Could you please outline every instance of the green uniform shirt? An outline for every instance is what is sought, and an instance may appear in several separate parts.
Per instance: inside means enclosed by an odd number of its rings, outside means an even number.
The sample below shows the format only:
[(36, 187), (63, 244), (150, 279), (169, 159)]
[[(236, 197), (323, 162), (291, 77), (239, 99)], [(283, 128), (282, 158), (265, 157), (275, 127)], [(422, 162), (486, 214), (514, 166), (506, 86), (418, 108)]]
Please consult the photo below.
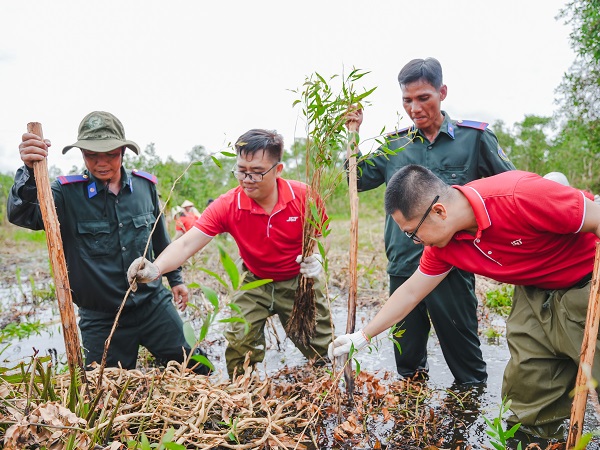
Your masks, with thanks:
[[(403, 149), (395, 155), (384, 154), (380, 148), (370, 160), (374, 165), (367, 164), (363, 159), (359, 165), (358, 191), (364, 191), (373, 189), (385, 183), (401, 168), (410, 164), (417, 164), (428, 168), (448, 184), (455, 185), (462, 185), (473, 180), (515, 169), (499, 145), (496, 137), (484, 122), (454, 121), (443, 111), (444, 120), (435, 142), (431, 143), (419, 130), (412, 127), (397, 132), (387, 136), (387, 147), (391, 150)], [(412, 240), (406, 237), (391, 217), (387, 215), (385, 225), (385, 244), (388, 261), (387, 271), (390, 275), (406, 277), (412, 275), (418, 266), (423, 246), (414, 244)], [(437, 193), (431, 192), (432, 201)]]
[[(106, 189), (104, 183), (97, 180), (86, 171), (83, 175), (61, 177), (51, 185), (62, 237), (73, 300), (79, 307), (111, 314), (115, 314), (129, 286), (127, 280), (126, 271), (133, 260), (142, 255), (154, 224), (158, 220), (146, 257), (152, 261), (170, 242), (163, 215), (159, 220), (160, 206), (157, 191), (151, 175), (142, 172), (130, 171), (121, 168), (122, 184), (120, 192), (116, 195)], [(37, 190), (32, 172), (24, 166), (17, 171), (8, 199), (7, 212), (10, 223), (34, 230), (42, 230), (44, 226), (37, 198)], [(137, 292), (130, 293), (125, 306), (126, 310), (155, 296), (170, 298), (171, 294), (162, 284), (162, 279), (146, 284), (139, 284)], [(172, 287), (183, 283), (180, 268), (166, 275)]]

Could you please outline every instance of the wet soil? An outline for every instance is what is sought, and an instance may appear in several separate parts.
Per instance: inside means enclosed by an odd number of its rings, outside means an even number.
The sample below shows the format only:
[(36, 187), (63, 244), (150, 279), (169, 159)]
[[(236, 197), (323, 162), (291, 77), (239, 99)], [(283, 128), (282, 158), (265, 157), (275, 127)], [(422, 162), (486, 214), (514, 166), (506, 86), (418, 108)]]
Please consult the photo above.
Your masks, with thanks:
[[(430, 338), (428, 348), (430, 370), (427, 385), (435, 395), (431, 397), (429, 407), (440, 407), (447, 416), (443, 419), (444, 427), (439, 448), (465, 449), (470, 448), (491, 448), (484, 416), (490, 419), (497, 417), (501, 401), (500, 394), (503, 370), (509, 355), (504, 333), (504, 319), (486, 309), (480, 301), (480, 332), (493, 328), (498, 335), (491, 341), (481, 336), (483, 354), (488, 367), (489, 380), (485, 386), (467, 388), (454, 385), (452, 376), (445, 363), (435, 333)], [(0, 329), (11, 323), (23, 323), (39, 320), (48, 325), (41, 335), (35, 335), (23, 340), (13, 340), (1, 355), (3, 367), (36, 354), (55, 354), (59, 361), (64, 361), (64, 343), (60, 328), (60, 318), (55, 302), (37, 298), (33, 291), (44, 291), (52, 284), (46, 248), (34, 245), (26, 246), (6, 243), (2, 252), (0, 264), (4, 269), (0, 276)], [(387, 281), (380, 263), (376, 262), (378, 249), (375, 245), (373, 250), (362, 255), (357, 322), (357, 329), (372, 317), (387, 298)], [(286, 337), (279, 321), (275, 316), (267, 330), (267, 357), (259, 369), (267, 376), (277, 373), (284, 367), (302, 369), (307, 361)], [(337, 335), (345, 330), (346, 318), (347, 271), (344, 254), (333, 249), (330, 253), (329, 297), (333, 299), (332, 310)], [(379, 342), (377, 351), (359, 353), (356, 357), (362, 371), (384, 380), (397, 380), (391, 343), (384, 339)], [(222, 334), (225, 324), (214, 323), (204, 345), (216, 369), (214, 378), (226, 378), (224, 355), (225, 341)], [(186, 280), (210, 284), (211, 280), (194, 268), (205, 265), (214, 256), (206, 252), (190, 261), (186, 268)], [(480, 298), (488, 291), (499, 287), (494, 281), (478, 278), (477, 289)], [(591, 407), (586, 416), (586, 430), (599, 429), (596, 415)], [(184, 320), (188, 320), (199, 326), (198, 309), (189, 308), (182, 315)], [(386, 436), (386, 423), (370, 424), (374, 435)], [(331, 430), (336, 426), (335, 420), (330, 419), (322, 424)], [(381, 448), (404, 448), (389, 442)], [(600, 446), (595, 440), (588, 448), (597, 450)], [(347, 448), (329, 444), (320, 448)], [(355, 443), (350, 448), (373, 448), (368, 446), (363, 447)], [(532, 446), (527, 448), (547, 448), (544, 442), (538, 447)]]

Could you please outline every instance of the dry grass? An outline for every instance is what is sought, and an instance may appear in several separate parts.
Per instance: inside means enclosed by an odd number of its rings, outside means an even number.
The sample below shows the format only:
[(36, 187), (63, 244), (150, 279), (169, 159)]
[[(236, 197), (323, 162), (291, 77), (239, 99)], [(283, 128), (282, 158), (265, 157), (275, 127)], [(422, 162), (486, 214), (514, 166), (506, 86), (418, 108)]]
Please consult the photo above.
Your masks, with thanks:
[[(177, 364), (171, 364), (164, 370), (152, 370), (147, 373), (135, 370), (108, 369), (104, 371), (97, 419), (92, 425), (67, 410), (71, 379), (66, 375), (53, 377), (54, 389), (60, 400), (52, 402), (39, 402), (31, 396), (30, 383), (2, 384), (3, 405), (0, 409), (0, 423), (9, 427), (5, 433), (4, 448), (8, 450), (42, 448), (63, 449), (68, 438), (77, 444), (72, 448), (91, 448), (124, 449), (127, 442), (140, 442), (142, 434), (151, 442), (160, 442), (171, 428), (170, 441), (190, 449), (229, 448), (233, 449), (378, 448), (390, 438), (402, 436), (407, 445), (419, 446), (434, 440), (441, 427), (443, 414), (425, 405), (432, 393), (425, 385), (408, 381), (395, 381), (363, 372), (357, 377), (354, 407), (343, 404), (336, 378), (324, 370), (308, 366), (301, 370), (283, 370), (271, 377), (261, 378), (258, 373), (249, 370), (231, 383), (218, 382), (183, 369)], [(95, 398), (99, 370), (88, 372), (90, 391)], [(92, 437), (109, 436), (105, 447), (92, 447)]]
[[(91, 397), (100, 397), (95, 407), (97, 418), (92, 424), (68, 412), (70, 379), (67, 375), (53, 375), (51, 381), (59, 399), (49, 402), (35, 393), (43, 390), (42, 381), (32, 376), (20, 383), (0, 381), (0, 431), (4, 432), (4, 449), (20, 449), (39, 448), (66, 449), (69, 438), (76, 448), (123, 450), (127, 441), (141, 442), (142, 434), (155, 445), (167, 437), (185, 448), (280, 449), (288, 448), (337, 449), (385, 448), (391, 442), (402, 442), (402, 448), (437, 448), (460, 422), (451, 409), (425, 384), (397, 380), (394, 374), (361, 372), (357, 377), (353, 405), (348, 405), (339, 375), (311, 365), (283, 369), (272, 375), (250, 370), (232, 382), (196, 375), (173, 363), (165, 369), (132, 370), (104, 369), (101, 392), (97, 392), (99, 370), (87, 372)], [(361, 222), (358, 269), (358, 308), (378, 308), (387, 299), (388, 283), (383, 238), (383, 218)], [(347, 221), (333, 221), (329, 255), (328, 284), (338, 303), (344, 304), (348, 287), (348, 244), (349, 226)], [(207, 285), (224, 295), (224, 290), (211, 276), (198, 269), (204, 267), (223, 275), (218, 259), (217, 246), (213, 243), (185, 265), (186, 281)], [(217, 240), (233, 258), (237, 253), (235, 244), (231, 238)], [(498, 285), (488, 280), (478, 281), (478, 295), (485, 295), (485, 290)], [(80, 406), (91, 400), (80, 397)], [(105, 445), (94, 447), (94, 441)]]

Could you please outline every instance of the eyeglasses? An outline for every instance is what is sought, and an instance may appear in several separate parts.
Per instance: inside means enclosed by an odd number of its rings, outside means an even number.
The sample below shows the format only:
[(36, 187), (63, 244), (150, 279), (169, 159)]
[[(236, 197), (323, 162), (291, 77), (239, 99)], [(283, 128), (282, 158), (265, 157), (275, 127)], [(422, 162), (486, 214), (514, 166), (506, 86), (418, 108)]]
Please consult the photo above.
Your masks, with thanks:
[(436, 196), (433, 201), (427, 209), (425, 213), (416, 227), (412, 233), (410, 233), (406, 231), (404, 232), (407, 237), (411, 239), (415, 242), (418, 243), (422, 243), (422, 241), (416, 234), (418, 230), (428, 216), (434, 205), (438, 200), (440, 195), (436, 195)]
[(266, 171), (262, 173), (252, 172), (245, 172), (234, 170), (231, 171), (235, 178), (241, 181), (245, 180), (247, 178), (252, 182), (259, 182), (263, 181), (264, 176), (271, 171), (271, 170), (281, 163), (277, 161), (271, 168)]

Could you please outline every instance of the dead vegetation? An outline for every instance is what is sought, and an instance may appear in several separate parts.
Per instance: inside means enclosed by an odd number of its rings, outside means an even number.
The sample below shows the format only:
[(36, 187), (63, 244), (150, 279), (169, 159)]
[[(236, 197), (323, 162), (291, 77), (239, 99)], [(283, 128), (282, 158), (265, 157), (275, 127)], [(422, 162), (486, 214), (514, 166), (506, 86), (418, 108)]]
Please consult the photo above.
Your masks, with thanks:
[[(249, 370), (232, 382), (216, 382), (208, 377), (196, 375), (172, 363), (164, 370), (155, 369), (146, 373), (136, 370), (106, 369), (103, 374), (102, 391), (96, 392), (99, 370), (88, 371), (87, 379), (97, 414), (88, 414), (86, 420), (68, 409), (73, 390), (68, 375), (54, 375), (51, 387), (39, 381), (25, 379), (20, 383), (3, 383), (1, 389), (0, 423), (5, 427), (4, 448), (8, 450), (43, 448), (53, 449), (74, 448), (103, 448), (112, 450), (131, 448), (134, 442), (160, 442), (168, 434), (170, 443), (177, 443), (187, 449), (229, 448), (234, 449), (419, 448), (443, 442), (444, 420), (450, 413), (441, 406), (434, 408), (428, 405), (433, 394), (425, 384), (362, 372), (356, 378), (355, 405), (346, 405), (340, 392), (338, 379), (326, 370), (308, 365), (300, 369), (284, 369), (273, 376), (261, 378), (258, 372)], [(54, 400), (41, 402), (38, 395), (45, 389), (52, 389)], [(79, 386), (82, 402), (84, 389)]]
[[(435, 448), (472, 449), (470, 442), (454, 438), (457, 430), (465, 430), (477, 415), (477, 391), (454, 392), (434, 390), (425, 383), (398, 379), (395, 374), (362, 371), (356, 376), (354, 404), (348, 405), (340, 372), (332, 373), (330, 368), (307, 365), (283, 368), (275, 373), (249, 371), (232, 382), (196, 375), (174, 364), (162, 369), (143, 368), (139, 370), (104, 369), (101, 391), (97, 391), (98, 369), (87, 373), (89, 387), (74, 386), (68, 374), (55, 374), (54, 366), (23, 362), (11, 370), (2, 367), (0, 386), (0, 437), (6, 449), (148, 449), (152, 448), (177, 449), (364, 449), (391, 448), (396, 449)], [(380, 229), (382, 222), (361, 231), (362, 241), (358, 264), (358, 308), (378, 309), (387, 298), (386, 261)], [(348, 288), (347, 248), (344, 223), (337, 223), (329, 254), (328, 286), (332, 301), (343, 304)], [(185, 268), (187, 281), (220, 288), (200, 267), (215, 269), (219, 263), (215, 244), (194, 257)], [(236, 244), (225, 237), (220, 243), (234, 257)], [(478, 295), (495, 286), (492, 281), (478, 281)], [(490, 314), (482, 309), (481, 316), (484, 321)]]

